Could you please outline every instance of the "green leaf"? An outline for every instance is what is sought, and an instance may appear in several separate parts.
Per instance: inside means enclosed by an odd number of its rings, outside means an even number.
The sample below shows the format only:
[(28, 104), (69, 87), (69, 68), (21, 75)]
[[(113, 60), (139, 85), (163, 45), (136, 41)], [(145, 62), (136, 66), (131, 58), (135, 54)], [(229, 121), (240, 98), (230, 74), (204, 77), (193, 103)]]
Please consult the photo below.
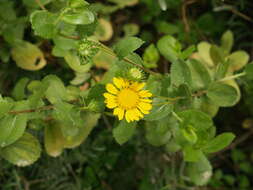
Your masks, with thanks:
[(136, 124), (135, 122), (131, 122), (129, 123), (124, 120), (122, 121), (120, 121), (118, 125), (113, 130), (113, 137), (115, 138), (116, 142), (120, 144), (121, 145), (125, 143), (134, 135), (136, 128)]
[(29, 81), (29, 78), (21, 78), (16, 84), (12, 92), (12, 96), (17, 100), (21, 100), (25, 98), (26, 97), (25, 90), (26, 87)]
[(159, 121), (156, 121), (146, 122), (146, 138), (149, 143), (154, 146), (160, 146), (164, 145), (169, 141), (171, 137), (170, 125), (167, 118), (164, 119)]
[(67, 100), (67, 92), (65, 87), (63, 83), (57, 76), (53, 75), (49, 75), (45, 77), (42, 82), (48, 86), (47, 90), (45, 91), (45, 95), (48, 100), (53, 104), (54, 104), (62, 100)]
[(216, 45), (211, 45), (210, 52), (210, 56), (214, 64), (217, 65), (220, 63), (224, 62), (224, 55), (221, 49), (221, 48)]
[(249, 63), (251, 64), (247, 64), (245, 68), (246, 75), (246, 79), (250, 81), (253, 80), (253, 63)]
[[(37, 82), (34, 82), (34, 85), (36, 85), (35, 89), (33, 89), (33, 94), (28, 98), (29, 104), (31, 108), (37, 108), (37, 107), (42, 99), (45, 95), (45, 93), (46, 93), (49, 86), (49, 84), (48, 83), (44, 83), (40, 82), (36, 84), (35, 83)], [(29, 86), (31, 83), (27, 86), (29, 87)]]
[(172, 105), (167, 103), (166, 100), (159, 98), (154, 98), (153, 101), (153, 107), (151, 111), (148, 115), (145, 115), (144, 120), (150, 121), (159, 120), (167, 116), (171, 113), (173, 107)]
[(24, 42), (20, 43), (13, 48), (11, 52), (12, 56), (18, 67), (19, 67), (26, 70), (32, 71), (39, 70), (46, 66), (47, 63), (43, 53), (37, 46), (28, 42), (22, 41)]
[(53, 122), (51, 123), (45, 127), (44, 132), (44, 141), (45, 147), (47, 154), (53, 157), (55, 157), (59, 156), (62, 152), (64, 148), (65, 139), (64, 138), (61, 131), (61, 128), (57, 122)]
[(67, 23), (77, 25), (85, 25), (93, 23), (95, 21), (95, 17), (94, 13), (88, 10), (83, 10), (82, 8), (82, 10), (75, 12), (70, 13), (70, 12), (65, 13), (62, 17), (62, 20), (66, 22)]
[[(27, 122), (27, 114), (18, 114), (16, 115), (9, 115), (5, 117), (0, 120), (0, 146), (3, 147), (7, 146), (13, 143), (20, 138), (23, 134), (25, 130)], [(24, 110), (28, 109), (27, 103), (24, 101), (22, 101), (17, 103), (12, 111), (17, 111)]]
[(250, 57), (249, 56), (247, 52), (243, 51), (237, 51), (233, 53), (227, 57), (227, 58), (230, 63), (230, 67), (228, 68), (232, 71), (237, 71), (243, 68), (248, 62)]
[(192, 144), (195, 144), (197, 142), (198, 138), (196, 133), (195, 132), (193, 127), (189, 125), (190, 126), (188, 126), (185, 128), (181, 129), (182, 136), (189, 142)]
[(96, 113), (91, 112), (87, 112), (82, 115), (83, 125), (78, 128), (78, 134), (75, 136), (70, 137), (65, 139), (65, 142), (64, 147), (67, 148), (74, 148), (78, 146), (83, 142), (85, 141), (85, 140), (91, 132), (95, 126), (96, 126), (101, 115)]
[(18, 166), (27, 166), (33, 164), (40, 156), (41, 150), (39, 142), (35, 137), (28, 133), (24, 133), (24, 134), (19, 140), (12, 144), (2, 149), (1, 150), (1, 156), (5, 159), (14, 164)]
[(180, 123), (180, 125), (182, 128), (186, 128), (190, 126), (194, 128), (198, 131), (204, 131), (211, 127), (213, 124), (213, 122), (210, 116), (200, 111), (196, 110), (188, 110), (184, 111), (177, 113), (179, 117), (184, 121)]
[(40, 36), (47, 39), (53, 38), (57, 33), (57, 29), (55, 24), (57, 17), (58, 16), (45, 10), (37, 10), (32, 13), (30, 17), (30, 21), (32, 25), (32, 27), (36, 35)]
[(159, 61), (160, 57), (159, 53), (154, 44), (152, 44), (148, 46), (145, 50), (143, 55), (144, 65), (145, 67), (150, 68), (156, 68), (157, 66), (157, 62)]
[(124, 58), (124, 57), (138, 49), (143, 43), (144, 45), (144, 41), (136, 37), (127, 37), (121, 40), (116, 44), (115, 43), (114, 50), (115, 52), (120, 59)]
[(212, 175), (212, 167), (210, 163), (207, 159), (206, 157), (202, 156), (200, 160), (196, 162), (190, 163), (188, 164), (186, 169), (187, 171), (187, 173), (191, 180), (195, 185), (197, 185), (201, 186), (207, 184), (209, 180)]
[(229, 85), (224, 84), (215, 82), (217, 83), (212, 83), (209, 87), (207, 93), (207, 97), (216, 105), (223, 107), (228, 107), (232, 106), (236, 104), (238, 100), (238, 94), (236, 89)]
[(225, 77), (228, 71), (230, 64), (230, 62), (228, 61), (224, 61), (226, 62), (220, 62), (216, 68), (215, 77), (216, 81), (217, 80), (221, 79)]
[(229, 30), (227, 31), (222, 35), (221, 42), (221, 47), (227, 56), (231, 51), (232, 47), (233, 47), (234, 39), (232, 31)]
[(105, 86), (101, 84), (97, 84), (93, 86), (90, 90), (87, 98), (87, 102), (89, 106), (90, 109), (92, 109), (92, 111), (98, 112), (102, 112), (105, 108), (103, 93), (105, 92)]
[(200, 160), (200, 159), (204, 157), (204, 155), (202, 151), (198, 149), (195, 149), (191, 146), (187, 146), (183, 149), (184, 159), (185, 161), (190, 162), (196, 162)]
[(223, 133), (219, 135), (210, 141), (208, 143), (202, 150), (206, 153), (210, 153), (217, 152), (223, 149), (229, 145), (233, 140), (235, 137), (236, 136), (232, 133), (226, 132), (228, 133)]
[(205, 65), (209, 67), (213, 67), (215, 65), (212, 60), (210, 54), (211, 45), (209, 43), (205, 42), (200, 42), (202, 43), (199, 43), (197, 47), (198, 51), (198, 55), (200, 56), (201, 62), (202, 60), (204, 64), (205, 62)]
[(10, 111), (12, 108), (14, 104), (14, 103), (10, 101), (8, 103), (8, 100), (3, 99), (1, 95), (0, 96), (0, 118)]
[(59, 101), (54, 106), (54, 110), (53, 117), (57, 120), (62, 122), (63, 124), (63, 135), (67, 137), (70, 136), (74, 136), (76, 135), (78, 131), (78, 127), (82, 126), (83, 122), (80, 115), (80, 109), (78, 109), (71, 104), (65, 102)]
[(69, 0), (69, 6), (72, 8), (81, 8), (86, 6), (90, 4), (83, 0)]
[(159, 40), (157, 44), (158, 49), (163, 56), (169, 61), (173, 63), (173, 62), (177, 61), (180, 56), (181, 52), (181, 44), (173, 37), (169, 35), (166, 35)]
[(77, 72), (82, 73), (88, 72), (90, 69), (92, 65), (92, 63), (88, 63), (84, 65), (81, 65), (80, 58), (76, 55), (72, 53), (69, 52), (68, 51), (64, 57), (65, 60), (70, 67), (72, 69)]
[(190, 69), (187, 64), (183, 61), (182, 60), (178, 60), (178, 61), (173, 62), (171, 68), (171, 84), (174, 86), (178, 86), (185, 83), (189, 85), (192, 83), (192, 78)]
[(188, 63), (189, 68), (190, 66), (192, 81), (192, 87), (195, 91), (196, 90), (206, 89), (211, 81), (212, 80), (210, 75), (206, 67), (200, 62), (192, 59)]

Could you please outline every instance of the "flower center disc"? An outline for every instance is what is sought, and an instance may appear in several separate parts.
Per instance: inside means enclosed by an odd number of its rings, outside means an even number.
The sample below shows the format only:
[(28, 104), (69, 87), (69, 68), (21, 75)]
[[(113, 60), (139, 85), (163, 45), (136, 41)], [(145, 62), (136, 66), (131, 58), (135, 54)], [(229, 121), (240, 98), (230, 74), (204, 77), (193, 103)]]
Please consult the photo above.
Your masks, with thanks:
[(120, 106), (121, 107), (125, 109), (130, 109), (134, 107), (135, 107), (138, 102), (139, 98), (138, 94), (134, 91), (130, 89), (123, 89), (123, 91), (122, 89), (118, 95), (118, 102)]

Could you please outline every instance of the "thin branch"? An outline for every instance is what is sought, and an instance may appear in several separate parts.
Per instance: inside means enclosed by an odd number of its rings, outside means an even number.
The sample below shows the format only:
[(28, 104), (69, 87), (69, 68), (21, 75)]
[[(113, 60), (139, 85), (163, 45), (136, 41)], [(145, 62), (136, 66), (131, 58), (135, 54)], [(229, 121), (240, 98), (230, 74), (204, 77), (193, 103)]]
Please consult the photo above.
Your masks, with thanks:
[(181, 8), (182, 16), (183, 23), (185, 27), (185, 30), (187, 33), (190, 32), (190, 28), (189, 23), (187, 17), (187, 6), (196, 2), (198, 0), (184, 0), (184, 1)]
[(42, 10), (47, 10), (41, 2), (40, 0), (35, 0), (36, 2)]
[(17, 115), (15, 114), (30, 113), (39, 111), (43, 111), (50, 110), (54, 109), (54, 106), (53, 105), (50, 105), (46, 106), (40, 107), (36, 109), (21, 110), (19, 111), (11, 111), (7, 113), (12, 114)]

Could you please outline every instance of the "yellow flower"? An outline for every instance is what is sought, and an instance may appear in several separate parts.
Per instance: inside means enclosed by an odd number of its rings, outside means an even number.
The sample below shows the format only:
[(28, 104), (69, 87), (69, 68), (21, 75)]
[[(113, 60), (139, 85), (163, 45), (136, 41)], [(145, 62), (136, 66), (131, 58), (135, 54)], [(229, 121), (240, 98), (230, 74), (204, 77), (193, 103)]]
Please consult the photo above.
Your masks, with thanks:
[(106, 90), (109, 92), (104, 93), (105, 101), (107, 107), (111, 109), (114, 109), (113, 114), (117, 116), (118, 116), (119, 120), (121, 120), (125, 117), (126, 121), (129, 122), (133, 121), (137, 121), (144, 117), (144, 114), (149, 114), (150, 111), (152, 107), (152, 100), (149, 98), (153, 95), (147, 90), (142, 90), (145, 85), (145, 83), (141, 83), (127, 80), (122, 78), (113, 78), (113, 84), (110, 83), (106, 85)]

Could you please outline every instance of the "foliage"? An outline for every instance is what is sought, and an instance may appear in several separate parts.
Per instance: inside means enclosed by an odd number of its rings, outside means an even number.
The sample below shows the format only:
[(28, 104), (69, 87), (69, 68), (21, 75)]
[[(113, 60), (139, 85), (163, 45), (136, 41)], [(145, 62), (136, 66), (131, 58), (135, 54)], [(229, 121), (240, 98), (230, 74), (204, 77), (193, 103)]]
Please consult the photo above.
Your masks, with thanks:
[[(34, 1), (26, 0), (11, 1), (4, 0), (0, 1), (0, 57), (1, 63), (0, 130), (0, 157), (15, 165), (20, 166), (36, 165), (36, 169), (28, 168), (15, 168), (4, 161), (0, 169), (4, 173), (0, 180), (11, 179), (0, 187), (7, 190), (13, 187), (7, 184), (13, 179), (17, 181), (17, 186), (21, 189), (20, 179), (26, 185), (33, 185), (25, 178), (19, 178), (23, 173), (30, 172), (29, 178), (36, 181), (32, 174), (49, 182), (48, 186), (41, 184), (36, 185), (36, 189), (111, 189), (110, 184), (117, 190), (119, 181), (124, 178), (125, 189), (186, 189), (209, 184), (213, 187), (219, 187), (225, 184), (229, 186), (235, 185), (235, 177), (227, 174), (223, 175), (221, 170), (213, 170), (212, 156), (227, 148), (236, 139), (232, 129), (221, 130), (215, 121), (218, 111), (235, 105), (246, 96), (246, 106), (252, 107), (252, 64), (249, 64), (250, 56), (246, 50), (238, 49), (237, 40), (238, 29), (226, 31), (226, 15), (217, 20), (217, 15), (210, 11), (201, 15), (194, 21), (189, 21), (184, 13), (183, 23), (175, 18), (171, 24), (166, 19), (171, 17), (181, 7), (187, 6), (184, 1), (160, 0), (158, 2), (149, 0), (108, 0), (107, 4), (99, 1), (89, 3), (83, 0), (38, 0)], [(117, 119), (106, 106), (104, 95), (108, 83), (112, 82), (114, 76), (138, 83), (145, 82), (145, 91), (152, 93), (152, 109), (142, 120), (133, 122)], [(242, 153), (236, 149), (232, 152), (233, 163), (238, 164), (244, 174), (238, 175), (240, 188), (250, 188), (250, 181), (247, 175), (252, 175), (249, 162), (244, 158), (239, 158)], [(145, 8), (137, 13), (141, 24), (127, 23), (121, 26), (122, 36), (117, 30), (116, 14), (134, 9), (139, 6)], [(213, 1), (207, 6), (212, 6), (217, 11), (223, 10), (227, 11), (228, 7)], [(220, 34), (221, 39), (211, 43), (206, 40), (199, 41), (201, 36), (218, 39)], [(44, 171), (38, 166), (41, 164), (48, 165)], [(145, 29), (145, 25), (154, 29), (153, 33)], [(135, 176), (138, 180), (131, 184)], [(190, 25), (196, 27), (190, 31)], [(231, 21), (231, 28), (236, 24)], [(76, 181), (71, 182), (71, 175)], [(243, 84), (243, 92), (239, 89)], [(59, 158), (50, 158), (46, 155)], [(134, 173), (140, 169), (140, 173)], [(63, 175), (61, 179), (56, 178)]]

